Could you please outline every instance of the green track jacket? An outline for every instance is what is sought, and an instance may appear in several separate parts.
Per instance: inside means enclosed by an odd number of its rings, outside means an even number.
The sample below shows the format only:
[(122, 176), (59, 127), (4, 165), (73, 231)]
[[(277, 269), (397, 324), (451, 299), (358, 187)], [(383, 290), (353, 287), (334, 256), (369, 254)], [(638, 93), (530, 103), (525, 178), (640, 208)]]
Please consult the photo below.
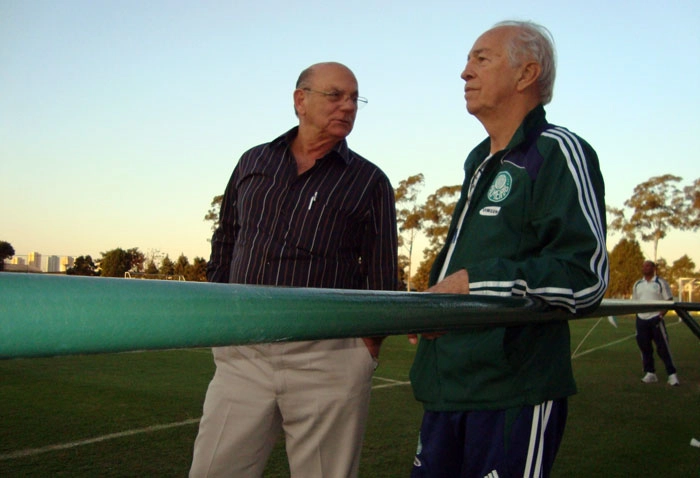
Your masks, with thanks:
[[(606, 290), (609, 273), (605, 239), (606, 231), (603, 181), (595, 151), (583, 140), (567, 130), (547, 123), (544, 108), (539, 106), (527, 115), (506, 149), (488, 158), (490, 142), (487, 138), (470, 153), (465, 163), (465, 180), (447, 237), (447, 244), (438, 256), (431, 272), (431, 285), (437, 281), (447, 257), (450, 243), (455, 242), (445, 276), (463, 268), (469, 272), (470, 294), (498, 296), (537, 296), (551, 305), (574, 313), (588, 311), (598, 306)], [(410, 375), (416, 399), (423, 402), (425, 410), (454, 411), (510, 408), (564, 397), (577, 393), (571, 367), (569, 327), (567, 321), (547, 324), (489, 328), (448, 333), (435, 340), (421, 339)], [(459, 228), (460, 217), (465, 207), (466, 212)]]

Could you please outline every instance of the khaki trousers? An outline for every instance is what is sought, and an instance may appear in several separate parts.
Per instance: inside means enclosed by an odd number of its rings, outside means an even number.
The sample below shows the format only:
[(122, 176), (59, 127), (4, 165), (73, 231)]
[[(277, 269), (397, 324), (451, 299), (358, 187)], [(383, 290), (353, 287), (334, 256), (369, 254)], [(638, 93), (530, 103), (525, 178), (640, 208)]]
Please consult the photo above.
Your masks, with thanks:
[(216, 371), (207, 391), (198, 435), (195, 441), (190, 477), (229, 477), (242, 478), (262, 476), (267, 460), (280, 433), (284, 431), (291, 478), (344, 478), (357, 476), (361, 449), (368, 411), (372, 376), (376, 363), (361, 339), (345, 339), (213, 348)]

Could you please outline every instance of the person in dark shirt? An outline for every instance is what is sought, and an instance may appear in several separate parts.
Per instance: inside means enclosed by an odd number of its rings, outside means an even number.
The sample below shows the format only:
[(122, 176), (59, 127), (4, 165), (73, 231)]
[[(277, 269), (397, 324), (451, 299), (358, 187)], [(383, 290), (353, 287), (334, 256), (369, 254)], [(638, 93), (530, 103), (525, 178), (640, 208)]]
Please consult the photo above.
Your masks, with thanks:
[[(352, 71), (342, 64), (330, 62), (312, 65), (301, 73), (292, 96), (299, 125), (268, 143), (257, 146), (244, 153), (233, 172), (222, 201), (219, 225), (212, 238), (212, 250), (207, 272), (209, 282), (302, 287), (380, 290), (397, 290), (397, 234), (393, 188), (383, 171), (350, 149), (345, 139), (353, 129), (358, 106), (368, 101), (358, 95), (358, 83)], [(216, 372), (208, 388), (195, 444), (190, 476), (260, 477), (279, 434), (284, 433), (291, 475), (311, 477), (350, 477), (358, 475), (360, 453), (368, 411), (372, 375), (377, 363), (381, 338), (351, 338), (213, 348)]]

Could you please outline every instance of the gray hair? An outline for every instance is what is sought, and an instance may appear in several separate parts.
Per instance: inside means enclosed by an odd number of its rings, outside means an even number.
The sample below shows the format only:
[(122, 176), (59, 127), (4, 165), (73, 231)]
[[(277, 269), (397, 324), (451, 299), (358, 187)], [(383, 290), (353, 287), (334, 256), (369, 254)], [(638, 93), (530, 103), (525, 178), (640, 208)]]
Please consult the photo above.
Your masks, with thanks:
[(540, 102), (545, 105), (552, 101), (554, 84), (556, 73), (556, 56), (553, 37), (547, 28), (530, 21), (509, 21), (498, 22), (493, 28), (508, 26), (517, 28), (517, 32), (512, 38), (507, 47), (510, 62), (515, 67), (527, 59), (532, 59), (540, 65), (541, 73), (537, 81), (540, 93)]

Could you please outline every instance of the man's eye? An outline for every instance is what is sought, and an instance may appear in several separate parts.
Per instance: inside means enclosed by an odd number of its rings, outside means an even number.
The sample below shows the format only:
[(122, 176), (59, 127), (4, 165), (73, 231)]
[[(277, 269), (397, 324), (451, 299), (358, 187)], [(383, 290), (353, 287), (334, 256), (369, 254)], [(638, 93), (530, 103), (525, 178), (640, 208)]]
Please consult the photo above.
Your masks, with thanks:
[(342, 97), (342, 93), (338, 92), (330, 92), (329, 91), (328, 96), (332, 101), (337, 101), (341, 99)]

